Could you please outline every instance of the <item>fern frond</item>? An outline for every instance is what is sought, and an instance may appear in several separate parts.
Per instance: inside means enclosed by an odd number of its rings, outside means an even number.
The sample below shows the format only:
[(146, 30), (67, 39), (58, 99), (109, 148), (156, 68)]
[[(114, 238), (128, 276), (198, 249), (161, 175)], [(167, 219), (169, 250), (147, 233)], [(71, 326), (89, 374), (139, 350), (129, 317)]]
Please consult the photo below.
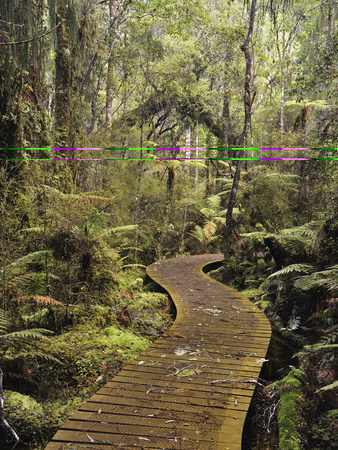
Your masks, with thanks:
[(248, 239), (257, 240), (261, 242), (262, 242), (264, 238), (274, 237), (276, 236), (270, 233), (267, 233), (263, 231), (254, 231), (256, 232), (243, 233), (242, 232), (241, 237), (250, 238)]
[(33, 252), (23, 256), (12, 262), (9, 266), (14, 267), (20, 265), (29, 264), (35, 262), (40, 261), (47, 256), (52, 256), (53, 252), (50, 250), (43, 250), (39, 251)]
[(313, 275), (316, 275), (314, 274), (307, 276), (302, 276), (295, 280), (294, 285), (295, 288), (307, 291), (313, 289), (325, 286), (327, 282), (327, 280), (320, 279), (316, 279)]
[(125, 268), (138, 267), (144, 268), (148, 267), (142, 264), (139, 264), (135, 263), (133, 264), (127, 264), (122, 266), (117, 270), (120, 271), (120, 270)]
[(200, 241), (204, 239), (204, 233), (202, 227), (198, 225), (195, 225), (195, 229), (189, 233), (187, 233), (194, 237)]
[(135, 225), (127, 225), (123, 226), (106, 229), (99, 233), (99, 236), (107, 236), (111, 234), (120, 233), (131, 231), (133, 231), (139, 226)]
[[(214, 215), (213, 220), (216, 222), (220, 224), (225, 224), (226, 222), (225, 213), (223, 218), (223, 216), (215, 216)], [(219, 212), (222, 213), (222, 211)]]
[(43, 338), (44, 336), (53, 335), (54, 335), (54, 332), (50, 330), (44, 329), (37, 328), (33, 329), (29, 329), (12, 332), (5, 335), (1, 336), (0, 341), (3, 340), (13, 340), (17, 339), (24, 340), (34, 340)]
[(317, 393), (321, 391), (327, 391), (331, 390), (336, 389), (338, 388), (338, 380), (334, 382), (317, 390), (316, 393)]
[(57, 300), (50, 296), (32, 295), (30, 296), (22, 296), (15, 298), (16, 301), (33, 300), (37, 305), (42, 306), (50, 305), (55, 306), (60, 306), (65, 307), (65, 305), (61, 302)]
[(333, 348), (338, 348), (338, 344), (325, 344), (321, 345), (315, 345), (305, 346), (305, 349), (308, 351), (312, 352), (321, 351), (325, 351), (330, 350)]
[(310, 244), (309, 240), (303, 236), (290, 234), (286, 235), (282, 234), (277, 237), (278, 240), (286, 246), (292, 251), (298, 254), (305, 254)]
[(208, 203), (209, 208), (215, 209), (219, 208), (219, 207), (221, 203), (221, 197), (218, 195), (211, 195), (206, 199), (207, 205)]
[(294, 283), (294, 287), (304, 290), (308, 290), (320, 287), (324, 287), (330, 291), (334, 292), (338, 290), (338, 265), (334, 265), (323, 271), (315, 272), (309, 276), (301, 277)]
[(63, 364), (63, 362), (57, 358), (50, 354), (44, 352), (40, 350), (34, 349), (34, 353), (33, 356), (31, 352), (24, 352), (19, 354), (18, 357), (19, 358), (27, 360), (30, 357), (38, 358), (49, 361), (54, 362), (61, 364)]
[(217, 229), (217, 224), (211, 220), (210, 220), (206, 222), (205, 223), (203, 229), (204, 236), (205, 236), (208, 241), (215, 233)]
[(45, 337), (50, 336), (54, 334), (52, 331), (43, 329), (30, 329), (26, 330), (22, 330), (15, 332), (0, 335), (0, 349), (3, 354), (9, 350), (15, 351), (19, 352), (26, 348), (29, 348), (34, 342), (39, 340)]
[(10, 324), (6, 314), (4, 310), (0, 309), (0, 336), (6, 333)]
[(295, 272), (298, 273), (310, 273), (314, 268), (312, 265), (308, 264), (292, 264), (288, 266), (287, 266), (280, 270), (270, 275), (268, 278), (271, 278), (279, 276), (288, 275)]
[(44, 227), (40, 226), (36, 226), (34, 227), (24, 228), (21, 230), (22, 232), (35, 233), (42, 233), (44, 231)]
[(200, 208), (200, 213), (206, 217), (209, 218), (213, 217), (215, 215), (215, 211), (213, 209), (209, 208), (202, 208), (201, 210)]

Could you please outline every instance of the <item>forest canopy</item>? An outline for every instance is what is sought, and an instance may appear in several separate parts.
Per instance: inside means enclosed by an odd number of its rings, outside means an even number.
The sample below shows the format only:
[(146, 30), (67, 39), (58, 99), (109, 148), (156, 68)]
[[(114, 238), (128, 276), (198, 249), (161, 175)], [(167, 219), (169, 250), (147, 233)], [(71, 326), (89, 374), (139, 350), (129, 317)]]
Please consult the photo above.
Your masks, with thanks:
[(162, 147), (178, 147), (188, 142), (195, 146), (221, 146), (312, 147), (319, 146), (334, 147), (337, 135), (337, 2), (333, 0), (313, 1), (219, 1), (191, 0), (187, 1), (85, 0), (3, 0), (0, 6), (0, 139), (1, 147)]

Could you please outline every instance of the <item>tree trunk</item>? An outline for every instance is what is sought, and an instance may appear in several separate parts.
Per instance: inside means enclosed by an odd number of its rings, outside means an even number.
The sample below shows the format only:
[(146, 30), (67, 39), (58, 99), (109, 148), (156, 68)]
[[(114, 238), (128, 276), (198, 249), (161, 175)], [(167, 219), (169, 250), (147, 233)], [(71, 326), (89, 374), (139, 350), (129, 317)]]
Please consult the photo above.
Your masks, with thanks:
[[(245, 114), (243, 130), (239, 140), (239, 145), (243, 146), (247, 138), (251, 125), (251, 108), (252, 70), (252, 60), (251, 53), (249, 48), (253, 32), (256, 10), (256, 0), (252, 0), (251, 4), (249, 28), (244, 44), (241, 48), (244, 52), (246, 64), (246, 71), (244, 89), (244, 108)], [(226, 215), (226, 223), (223, 231), (224, 243), (224, 252), (225, 256), (231, 254), (231, 241), (232, 233), (235, 227), (235, 222), (233, 218), (233, 209), (236, 203), (237, 192), (240, 178), (242, 163), (241, 159), (238, 159), (236, 166), (236, 170), (234, 175), (232, 187), (228, 203)], [(242, 149), (237, 152), (237, 158), (244, 158), (244, 150)]]
[(228, 147), (233, 145), (233, 138), (231, 134), (230, 110), (229, 93), (229, 86), (226, 84), (224, 87), (223, 99), (222, 122), (222, 134), (221, 138), (220, 143), (222, 147)]
[[(112, 42), (108, 58), (107, 74), (106, 97), (106, 124), (107, 130), (110, 130), (112, 123), (112, 106), (113, 102), (114, 68), (114, 63), (113, 58), (116, 34), (116, 30), (113, 28), (112, 37)], [(115, 14), (114, 1), (110, 0), (109, 4), (110, 18), (110, 23), (114, 23), (115, 19)]]
[(68, 25), (67, 27), (68, 9), (68, 1), (64, 0), (60, 0), (58, 10), (58, 21), (62, 22), (57, 31), (57, 43), (55, 63), (56, 70), (55, 75), (55, 129), (57, 137), (57, 142), (58, 146), (63, 147), (72, 146), (74, 138), (72, 139), (73, 132), (72, 131), (73, 127), (71, 89), (72, 89), (72, 51), (70, 43)]
[(138, 228), (140, 216), (140, 211), (141, 213), (139, 198), (140, 198), (141, 186), (143, 167), (143, 160), (142, 162), (143, 154), (143, 150), (140, 150), (140, 159), (138, 162), (138, 169), (137, 184), (135, 196), (134, 222), (135, 228), (134, 244), (135, 250), (135, 263), (139, 262), (138, 261), (138, 255), (139, 235), (139, 230)]
[(244, 53), (245, 57), (246, 65), (246, 71), (244, 89), (244, 108), (245, 114), (243, 130), (239, 140), (239, 145), (241, 146), (245, 144), (251, 125), (251, 111), (252, 101), (251, 97), (252, 81), (252, 57), (251, 52), (249, 47), (251, 42), (255, 20), (256, 10), (256, 0), (252, 0), (251, 4), (250, 13), (250, 19), (248, 32), (244, 43), (241, 48)]

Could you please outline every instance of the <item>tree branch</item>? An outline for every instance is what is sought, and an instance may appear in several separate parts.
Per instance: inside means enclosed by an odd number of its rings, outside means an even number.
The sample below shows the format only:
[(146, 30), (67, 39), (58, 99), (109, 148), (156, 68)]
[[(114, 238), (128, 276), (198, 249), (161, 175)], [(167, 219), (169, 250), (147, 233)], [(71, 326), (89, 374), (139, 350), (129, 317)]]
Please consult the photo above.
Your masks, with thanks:
[(60, 21), (56, 26), (42, 34), (33, 38), (26, 40), (22, 41), (10, 42), (0, 42), (0, 45), (16, 45), (21, 44), (28, 43), (41, 38), (51, 33), (52, 32), (60, 26), (62, 22)]

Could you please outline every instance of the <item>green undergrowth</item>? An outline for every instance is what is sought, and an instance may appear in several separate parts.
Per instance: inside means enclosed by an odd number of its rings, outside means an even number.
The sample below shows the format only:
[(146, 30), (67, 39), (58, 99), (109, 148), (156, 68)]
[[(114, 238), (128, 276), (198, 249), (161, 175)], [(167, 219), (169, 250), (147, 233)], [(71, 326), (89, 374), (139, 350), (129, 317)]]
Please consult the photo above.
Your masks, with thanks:
[(310, 435), (311, 443), (311, 450), (329, 450), (338, 449), (338, 409), (334, 409), (323, 413), (318, 416), (315, 422), (312, 426)]
[[(135, 358), (141, 353), (172, 324), (171, 307), (167, 295), (154, 292), (141, 292), (139, 279), (132, 288), (129, 280), (121, 295), (108, 305), (70, 306), (56, 312), (57, 320), (64, 321), (61, 330), (53, 336), (37, 342), (34, 349), (21, 354), (8, 353), (2, 363), (5, 374), (5, 414), (8, 421), (24, 442), (29, 442), (29, 449), (42, 450), (61, 424), (90, 396), (114, 376), (126, 364)], [(41, 326), (56, 309), (50, 308), (43, 308), (28, 319), (36, 325)], [(7, 431), (0, 429), (0, 448), (11, 448), (12, 438)], [(122, 321), (123, 313), (128, 317), (128, 322)]]

